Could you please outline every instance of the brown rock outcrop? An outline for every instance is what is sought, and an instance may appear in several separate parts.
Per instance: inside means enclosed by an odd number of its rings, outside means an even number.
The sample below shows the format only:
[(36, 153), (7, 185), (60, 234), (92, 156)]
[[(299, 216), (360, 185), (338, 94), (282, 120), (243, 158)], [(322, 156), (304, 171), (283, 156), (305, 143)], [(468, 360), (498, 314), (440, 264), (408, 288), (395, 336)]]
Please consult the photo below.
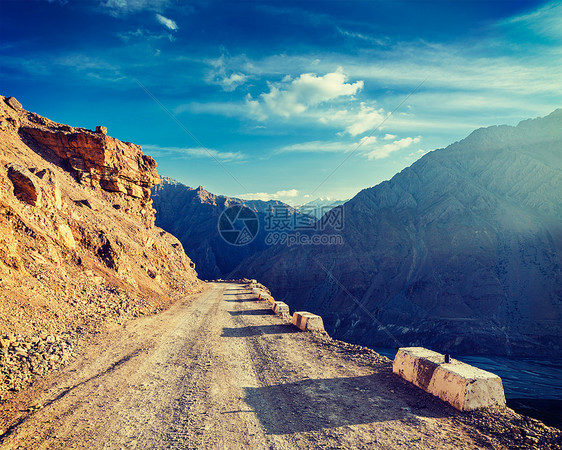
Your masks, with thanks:
[(36, 181), (34, 180), (35, 176), (27, 169), (17, 164), (8, 164), (8, 176), (14, 187), (14, 195), (20, 200), (33, 206), (40, 206), (41, 191)]
[(33, 150), (65, 169), (69, 170), (79, 183), (112, 192), (121, 194), (121, 206), (129, 213), (142, 219), (148, 228), (154, 226), (154, 212), (150, 195), (150, 189), (161, 181), (156, 170), (157, 165), (152, 157), (143, 154), (142, 149), (139, 145), (121, 141), (107, 135), (107, 127), (96, 126), (96, 132), (83, 128), (78, 128), (56, 123), (38, 115), (16, 107), (17, 100), (11, 98), (7, 102), (17, 114), (10, 114), (10, 121), (17, 127), (17, 131)]
[[(157, 311), (185, 294), (201, 290), (203, 286), (178, 240), (155, 226), (149, 188), (159, 181), (154, 160), (143, 154), (139, 146), (119, 141), (104, 134), (56, 123), (21, 108), (15, 99), (0, 97), (0, 336), (21, 334), (21, 342), (31, 342), (44, 333), (55, 336), (74, 336), (88, 330), (102, 330), (143, 314)], [(19, 389), (26, 365), (31, 361), (14, 347), (13, 353), (0, 351), (0, 402), (6, 395), (6, 389)]]

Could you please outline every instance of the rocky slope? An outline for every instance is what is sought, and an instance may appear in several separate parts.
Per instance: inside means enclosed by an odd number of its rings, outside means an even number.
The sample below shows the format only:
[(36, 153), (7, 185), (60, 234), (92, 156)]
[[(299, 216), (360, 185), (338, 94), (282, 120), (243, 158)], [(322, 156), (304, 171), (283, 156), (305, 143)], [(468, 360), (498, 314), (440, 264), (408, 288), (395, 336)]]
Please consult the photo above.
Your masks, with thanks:
[[(156, 211), (156, 224), (171, 233), (179, 239), (187, 252), (193, 260), (202, 279), (214, 279), (228, 277), (241, 261), (252, 256), (268, 247), (265, 241), (267, 236), (266, 223), (270, 208), (281, 208), (290, 214), (294, 213), (293, 208), (279, 201), (251, 201), (212, 194), (201, 187), (195, 188), (188, 187), (168, 177), (162, 177), (162, 182), (151, 191)], [(242, 205), (254, 211), (259, 221), (259, 229), (253, 241), (246, 245), (238, 246), (231, 245), (222, 238), (218, 229), (219, 218), (222, 212), (235, 205)]]
[(323, 315), (329, 332), (336, 337), (371, 346), (422, 345), (441, 351), (471, 354), (561, 355), (560, 337), (562, 330), (562, 154), (562, 109), (546, 117), (522, 122), (516, 127), (498, 126), (476, 130), (464, 140), (428, 154), (390, 180), (365, 190), (336, 210), (343, 209), (345, 221), (343, 231), (326, 228), (323, 235), (338, 234), (344, 237), (344, 245), (273, 248), (240, 266), (240, 273), (258, 279), (270, 287), (274, 296), (289, 303), (292, 308), (310, 310)]
[(150, 188), (159, 181), (154, 160), (143, 154), (141, 147), (109, 137), (102, 126), (95, 132), (56, 123), (23, 109), (17, 99), (0, 97), (0, 400), (10, 390), (17, 390), (35, 375), (45, 373), (70, 359), (80, 333), (98, 330), (129, 318), (161, 309), (180, 295), (200, 290), (202, 285), (180, 242), (165, 231), (155, 227)]

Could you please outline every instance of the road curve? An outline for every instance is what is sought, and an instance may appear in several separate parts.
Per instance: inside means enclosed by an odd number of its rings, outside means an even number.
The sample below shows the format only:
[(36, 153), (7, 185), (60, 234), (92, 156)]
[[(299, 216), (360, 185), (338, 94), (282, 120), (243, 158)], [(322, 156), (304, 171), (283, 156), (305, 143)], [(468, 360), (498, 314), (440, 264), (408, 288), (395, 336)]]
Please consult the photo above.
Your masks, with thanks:
[(2, 449), (30, 448), (37, 449), (77, 448), (98, 449), (128, 448), (133, 449), (161, 448), (280, 449), (307, 448), (503, 448), (497, 441), (455, 420), (459, 413), (437, 400), (397, 379), (390, 373), (389, 362), (327, 339), (300, 332), (271, 312), (268, 303), (257, 300), (242, 284), (211, 284), (208, 290), (179, 302), (160, 314), (135, 320), (98, 338), (98, 342), (85, 348), (80, 357), (62, 370), (41, 380), (0, 408), (0, 413), (9, 419), (0, 442)]

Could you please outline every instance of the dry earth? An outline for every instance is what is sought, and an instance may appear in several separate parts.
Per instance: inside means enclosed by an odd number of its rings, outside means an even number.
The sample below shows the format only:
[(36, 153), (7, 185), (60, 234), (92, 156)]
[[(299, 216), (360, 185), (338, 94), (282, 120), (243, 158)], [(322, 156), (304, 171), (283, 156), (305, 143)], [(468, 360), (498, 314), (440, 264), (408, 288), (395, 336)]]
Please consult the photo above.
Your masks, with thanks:
[(463, 414), (392, 375), (389, 360), (368, 349), (332, 340), (326, 336), (300, 332), (270, 312), (267, 302), (257, 300), (242, 284), (214, 283), (205, 292), (185, 298), (158, 315), (136, 319), (106, 334), (97, 336), (77, 359), (60, 371), (41, 379), (0, 406), (0, 445), (3, 449), (84, 448), (254, 448), (258, 449), (327, 448), (560, 448), (560, 432), (541, 423), (518, 415), (509, 409)]

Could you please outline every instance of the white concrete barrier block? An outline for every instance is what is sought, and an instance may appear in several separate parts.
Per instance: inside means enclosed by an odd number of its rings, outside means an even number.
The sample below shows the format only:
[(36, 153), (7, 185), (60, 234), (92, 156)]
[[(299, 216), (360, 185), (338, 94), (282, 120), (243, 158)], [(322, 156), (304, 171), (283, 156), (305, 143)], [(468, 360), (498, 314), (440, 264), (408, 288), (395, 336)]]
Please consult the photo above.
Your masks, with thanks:
[(292, 324), (296, 326), (303, 331), (325, 331), (322, 318), (320, 316), (307, 312), (300, 311), (302, 312), (294, 312), (292, 319)]
[(283, 302), (278, 301), (274, 302), (272, 306), (272, 311), (273, 309), (274, 313), (284, 318), (289, 318), (290, 316), (289, 306), (285, 303)]
[(501, 378), (494, 374), (453, 359), (446, 364), (444, 355), (421, 347), (407, 347), (399, 349), (393, 363), (393, 372), (420, 388), (450, 404), (457, 409), (463, 411), (469, 411), (481, 408), (496, 406), (504, 407), (506, 402)]

